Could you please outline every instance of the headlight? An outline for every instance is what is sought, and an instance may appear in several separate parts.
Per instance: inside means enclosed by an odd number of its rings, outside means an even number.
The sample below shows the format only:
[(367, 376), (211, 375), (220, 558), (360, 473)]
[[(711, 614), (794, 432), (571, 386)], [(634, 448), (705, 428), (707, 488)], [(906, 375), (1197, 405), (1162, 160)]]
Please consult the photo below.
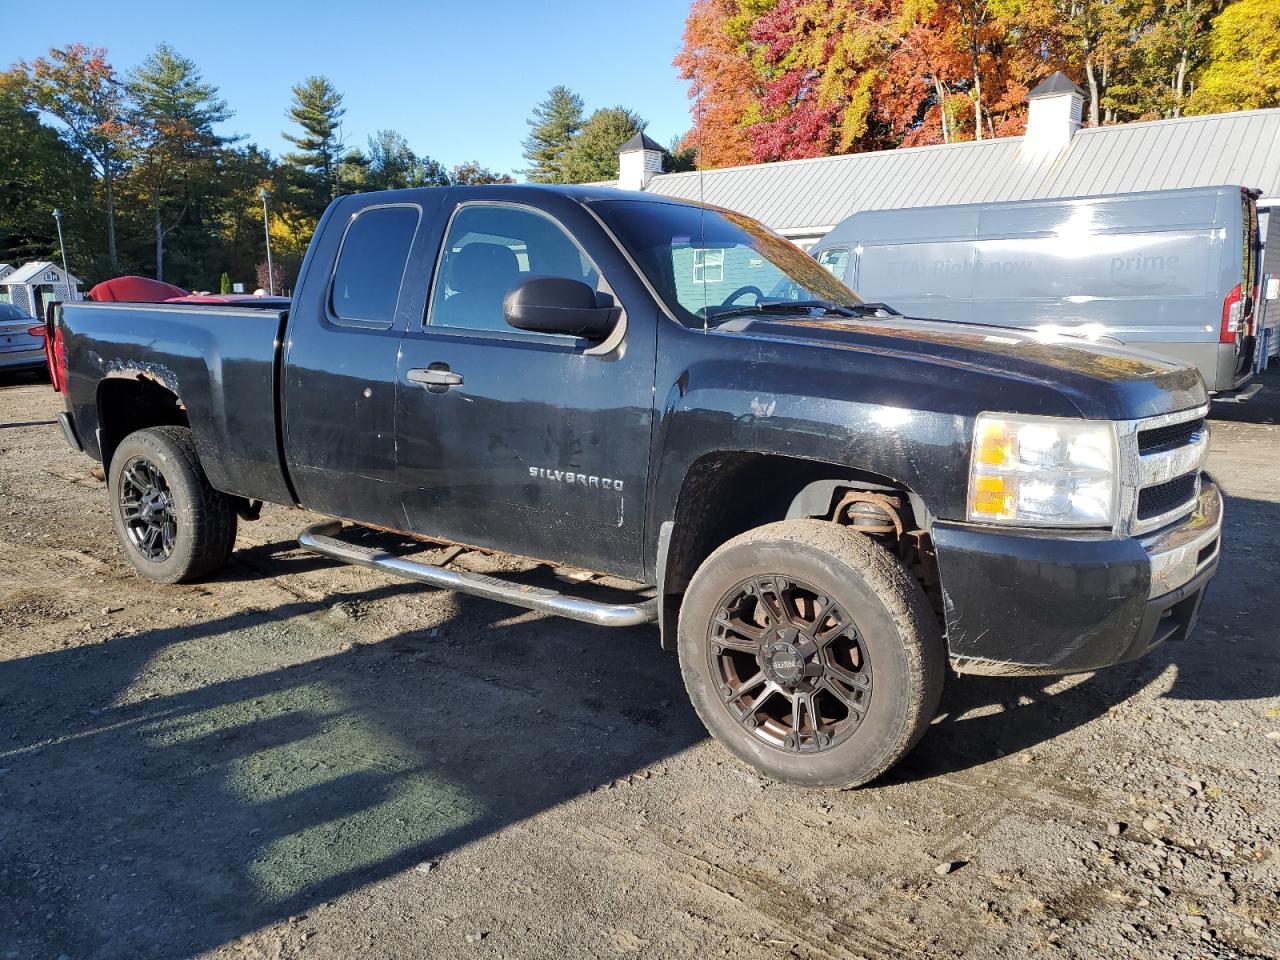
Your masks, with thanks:
[(1111, 422), (983, 413), (976, 420), (969, 484), (968, 519), (972, 521), (1041, 526), (1110, 527), (1114, 521), (1117, 492), (1116, 471), (1118, 444), (1115, 427)]

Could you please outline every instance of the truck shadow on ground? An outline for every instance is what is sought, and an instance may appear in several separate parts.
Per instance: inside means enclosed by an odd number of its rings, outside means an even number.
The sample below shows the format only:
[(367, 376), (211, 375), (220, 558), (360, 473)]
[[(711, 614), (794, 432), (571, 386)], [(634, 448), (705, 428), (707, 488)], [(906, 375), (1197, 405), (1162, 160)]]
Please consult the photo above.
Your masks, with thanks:
[(177, 629), (155, 630), (93, 646), (43, 654), (0, 665), (0, 846), (8, 852), (0, 861), (0, 955), (187, 956), (210, 948), (410, 867), (670, 757), (705, 736), (683, 699), (673, 660), (659, 650), (650, 630), (611, 632), (525, 616), (506, 606), (459, 596), (456, 616), (446, 624), (286, 666), (253, 671), (254, 645), (265, 648), (273, 665), (286, 660), (298, 634), (333, 629), (331, 607), (345, 600), (367, 603), (421, 588), (396, 584), (315, 603), (303, 601), (267, 613), (244, 612)]
[[(294, 648), (315, 649), (317, 633), (341, 633), (328, 611), (338, 602), (395, 598), (420, 588), (390, 583), (373, 590), (253, 611), (0, 664), (0, 848), (0, 952), (84, 957), (185, 956), (209, 949), (450, 852), (478, 838), (668, 759), (706, 737), (684, 696), (674, 656), (658, 650), (652, 630), (609, 631), (531, 616), (491, 602), (457, 596), (455, 615), (443, 626), (404, 633), (372, 646), (332, 644), (336, 652), (291, 663)], [(1178, 675), (1169, 695), (1209, 701), (1276, 694), (1276, 640), (1247, 624), (1274, 623), (1280, 601), (1243, 585), (1275, 574), (1274, 562), (1249, 555), (1276, 527), (1276, 504), (1234, 499), (1229, 505), (1228, 552), (1196, 638), (1050, 694), (1051, 681), (962, 679), (952, 684), (944, 702), (945, 717), (885, 783), (904, 783), (967, 769), (1046, 741), (1097, 717), (1174, 666)], [(254, 574), (297, 570), (298, 554), (282, 552), (268, 544), (251, 558)]]

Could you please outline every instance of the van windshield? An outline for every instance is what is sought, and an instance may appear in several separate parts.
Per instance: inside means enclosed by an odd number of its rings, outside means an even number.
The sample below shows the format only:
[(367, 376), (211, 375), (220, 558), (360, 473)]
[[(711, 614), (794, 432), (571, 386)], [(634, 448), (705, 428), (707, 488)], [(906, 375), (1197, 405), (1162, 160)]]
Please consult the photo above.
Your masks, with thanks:
[(668, 308), (686, 325), (699, 327), (747, 313), (791, 313), (816, 309), (855, 310), (863, 304), (861, 298), (793, 244), (749, 217), (723, 210), (682, 204), (638, 201), (597, 201), (591, 205), (630, 253)]

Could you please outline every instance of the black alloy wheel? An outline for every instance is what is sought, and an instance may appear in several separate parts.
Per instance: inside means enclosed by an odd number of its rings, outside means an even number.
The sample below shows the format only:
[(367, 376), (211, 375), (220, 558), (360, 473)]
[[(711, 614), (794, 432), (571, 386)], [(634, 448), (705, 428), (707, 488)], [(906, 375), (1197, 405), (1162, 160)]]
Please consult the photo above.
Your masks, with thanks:
[(138, 456), (130, 459), (123, 467), (117, 491), (120, 513), (130, 542), (141, 557), (149, 562), (162, 563), (172, 555), (177, 539), (177, 523), (170, 486), (160, 468), (147, 458)]
[(706, 649), (713, 677), (718, 682), (721, 702), (734, 721), (769, 747), (792, 753), (817, 753), (839, 745), (855, 732), (869, 708), (873, 683), (871, 664), (862, 634), (843, 605), (802, 579), (779, 575), (763, 575), (739, 582), (725, 594), (709, 627)]
[(237, 525), (236, 500), (213, 487), (205, 474), (190, 429), (172, 424), (141, 429), (125, 437), (113, 450), (106, 472), (114, 530), (126, 557), (141, 576), (162, 583), (187, 582), (211, 574), (227, 562), (235, 543)]

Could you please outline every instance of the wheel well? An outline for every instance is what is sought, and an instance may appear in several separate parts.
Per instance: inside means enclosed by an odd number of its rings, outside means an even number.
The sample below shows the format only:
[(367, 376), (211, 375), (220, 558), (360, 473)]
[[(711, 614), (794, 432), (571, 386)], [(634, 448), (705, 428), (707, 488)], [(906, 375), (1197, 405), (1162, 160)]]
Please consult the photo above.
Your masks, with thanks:
[(135, 431), (150, 427), (167, 425), (188, 427), (189, 423), (185, 406), (172, 391), (150, 379), (144, 377), (135, 379), (109, 378), (99, 384), (97, 398), (100, 444), (104, 469), (108, 468), (115, 449), (124, 438)]
[(934, 598), (937, 578), (927, 531), (928, 518), (923, 502), (904, 485), (884, 475), (828, 463), (771, 455), (723, 451), (703, 457), (688, 471), (678, 498), (662, 572), (663, 647), (674, 648), (676, 623), (680, 601), (695, 571), (717, 547), (744, 532), (777, 520), (813, 517), (847, 525), (878, 540), (898, 555)]

